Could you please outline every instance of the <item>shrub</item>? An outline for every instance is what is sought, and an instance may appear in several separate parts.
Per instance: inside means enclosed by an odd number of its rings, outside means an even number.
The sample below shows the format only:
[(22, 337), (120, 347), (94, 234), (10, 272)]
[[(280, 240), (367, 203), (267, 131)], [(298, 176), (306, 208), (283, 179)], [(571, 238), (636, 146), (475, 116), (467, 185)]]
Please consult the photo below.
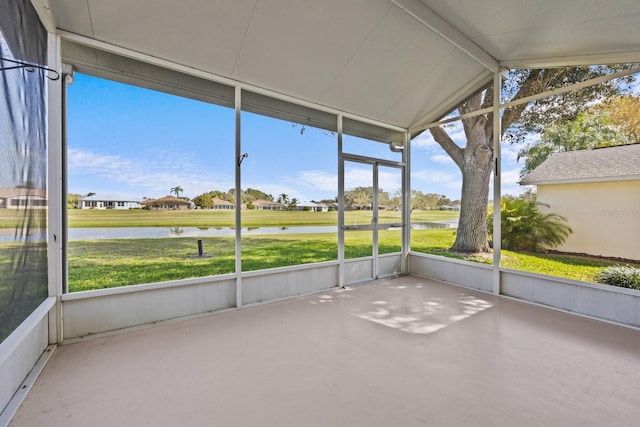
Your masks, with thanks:
[[(521, 197), (507, 196), (503, 197), (501, 203), (501, 222), (502, 248), (517, 251), (523, 251), (542, 252), (547, 249), (561, 245), (572, 232), (571, 228), (567, 224), (567, 218), (555, 213), (543, 213), (538, 206), (550, 207), (545, 204), (536, 201), (535, 195), (527, 193)], [(493, 211), (488, 217), (488, 229), (491, 240), (493, 233)]]
[(640, 268), (636, 268), (629, 265), (624, 266), (616, 265), (603, 269), (597, 276), (598, 282), (610, 285), (640, 290)]

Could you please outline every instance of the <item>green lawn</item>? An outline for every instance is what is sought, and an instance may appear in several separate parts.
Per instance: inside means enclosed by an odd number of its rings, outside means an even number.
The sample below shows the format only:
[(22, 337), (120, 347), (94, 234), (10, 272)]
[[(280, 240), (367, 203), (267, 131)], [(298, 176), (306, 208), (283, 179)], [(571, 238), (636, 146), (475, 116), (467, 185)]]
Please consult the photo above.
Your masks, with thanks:
[[(68, 272), (70, 292), (132, 285), (231, 273), (235, 272), (235, 245), (233, 237), (203, 237), (203, 252), (211, 258), (198, 258), (197, 238), (186, 238), (126, 239), (75, 241), (68, 244)], [(338, 254), (337, 233), (317, 234), (292, 234), (253, 236), (242, 237), (242, 270), (247, 271), (335, 260)], [(371, 255), (371, 232), (348, 232), (345, 245), (345, 258), (355, 258)], [(379, 248), (381, 253), (391, 253), (400, 251), (400, 233), (396, 231), (386, 231), (380, 234)]]
[[(197, 238), (174, 237), (154, 239), (134, 239), (71, 241), (68, 248), (69, 291), (78, 291), (231, 273), (235, 272), (235, 246), (233, 237), (203, 237), (204, 251), (212, 258), (197, 259)], [(322, 234), (295, 234), (242, 236), (242, 267), (247, 271), (333, 260), (337, 259), (337, 233)], [(221, 211), (69, 210), (69, 227), (134, 227), (145, 226), (168, 227), (234, 227), (235, 211)], [(610, 261), (574, 256), (503, 251), (502, 266), (510, 268), (595, 283), (595, 276), (602, 268), (617, 263)], [(337, 225), (337, 213), (262, 211), (242, 211), (242, 227), (292, 227), (298, 225)], [(438, 229), (434, 230), (413, 230), (411, 246), (413, 251), (486, 263), (492, 263), (491, 255), (467, 257), (447, 251), (455, 239), (455, 229)], [(352, 258), (370, 255), (372, 250), (371, 232), (367, 231), (346, 231), (345, 236), (345, 258)], [(384, 231), (380, 233), (379, 253), (391, 253), (400, 251), (400, 231)], [(412, 222), (447, 220), (458, 218), (456, 212), (428, 211), (412, 213)], [(369, 224), (371, 211), (345, 212), (345, 224)], [(396, 211), (381, 211), (381, 221), (400, 222), (400, 213)], [(11, 218), (0, 218), (0, 223), (8, 224)], [(8, 244), (0, 244), (0, 251), (4, 248)]]
[[(235, 226), (235, 211), (199, 210), (144, 210), (140, 209), (124, 210), (85, 210), (73, 209), (67, 211), (69, 227), (190, 227), (210, 227), (214, 226), (231, 227)], [(242, 210), (242, 227), (269, 227), (303, 225), (338, 225), (338, 211), (326, 212), (247, 210)], [(412, 222), (457, 219), (458, 212), (442, 211), (412, 212)], [(347, 211), (345, 215), (345, 224), (359, 224), (370, 223), (371, 211)], [(382, 211), (378, 214), (380, 222), (400, 222), (400, 211)]]
[[(501, 267), (588, 282), (596, 283), (596, 276), (602, 268), (618, 264), (619, 262), (588, 257), (569, 255), (517, 252), (501, 250)], [(467, 256), (452, 253), (447, 250), (453, 243), (455, 239), (455, 230), (415, 230), (411, 232), (412, 238), (411, 247), (412, 251), (432, 254), (484, 263), (492, 264), (492, 256)]]
[(47, 214), (47, 209), (35, 209), (31, 210), (19, 209), (5, 209), (0, 209), (0, 229), (10, 229), (21, 228), (27, 225), (32, 228), (46, 228)]
[(0, 343), (21, 323), (26, 319), (41, 302), (45, 300), (48, 294), (47, 273), (47, 253), (46, 246), (42, 243), (17, 244), (13, 243), (0, 243)]
[[(234, 241), (232, 237), (210, 237), (202, 239), (205, 254), (209, 254), (212, 258), (196, 259), (197, 249), (196, 238), (128, 239), (70, 242), (69, 247), (69, 286), (71, 292), (78, 291), (231, 273), (235, 271)], [(333, 260), (337, 260), (337, 236), (333, 234), (287, 234), (278, 235), (242, 237), (242, 265), (244, 271), (263, 269)], [(615, 262), (575, 256), (521, 253), (503, 251), (502, 265), (505, 267), (595, 283), (595, 276), (601, 268), (615, 264)], [(412, 250), (416, 251), (461, 259), (466, 257), (446, 251), (455, 238), (453, 230), (418, 230), (413, 232)], [(368, 232), (347, 233), (345, 245), (345, 258), (352, 258), (371, 255), (371, 238)], [(399, 251), (399, 232), (386, 231), (380, 234), (380, 253), (390, 253)], [(491, 256), (481, 257), (471, 257), (472, 261), (491, 263)]]

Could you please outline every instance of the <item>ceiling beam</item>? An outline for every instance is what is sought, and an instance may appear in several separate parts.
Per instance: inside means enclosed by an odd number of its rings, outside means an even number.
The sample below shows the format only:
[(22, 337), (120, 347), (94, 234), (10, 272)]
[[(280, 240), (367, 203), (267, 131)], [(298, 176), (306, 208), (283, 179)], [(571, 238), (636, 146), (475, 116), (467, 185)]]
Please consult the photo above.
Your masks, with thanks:
[(418, 0), (389, 0), (394, 4), (422, 24), (431, 30), (492, 72), (499, 72), (500, 68), (498, 61), (489, 54), (465, 35), (442, 18)]
[(547, 58), (512, 60), (503, 61), (499, 64), (504, 68), (513, 69), (548, 68), (561, 67), (617, 64), (640, 63), (640, 51), (624, 51), (622, 52), (614, 52), (602, 54), (597, 54), (574, 56), (567, 56)]
[(49, 0), (30, 0), (35, 10), (39, 17), (41, 22), (47, 31), (54, 34), (56, 33), (56, 22), (49, 3)]

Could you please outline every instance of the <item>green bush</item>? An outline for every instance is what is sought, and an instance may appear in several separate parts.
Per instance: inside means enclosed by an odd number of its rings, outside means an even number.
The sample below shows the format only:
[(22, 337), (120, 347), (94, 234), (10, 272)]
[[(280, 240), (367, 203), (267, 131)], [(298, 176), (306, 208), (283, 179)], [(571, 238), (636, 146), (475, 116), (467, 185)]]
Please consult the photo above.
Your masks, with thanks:
[(597, 276), (598, 282), (610, 285), (640, 290), (640, 268), (636, 268), (629, 265), (624, 266), (616, 265), (603, 269)]
[[(501, 201), (501, 222), (502, 248), (515, 251), (543, 252), (547, 249), (561, 245), (572, 232), (571, 228), (567, 224), (567, 219), (555, 213), (543, 213), (538, 206), (550, 207), (545, 204), (536, 201), (535, 194), (527, 193), (519, 197), (507, 196), (503, 197)], [(487, 222), (490, 241), (493, 236), (493, 212), (489, 213)]]

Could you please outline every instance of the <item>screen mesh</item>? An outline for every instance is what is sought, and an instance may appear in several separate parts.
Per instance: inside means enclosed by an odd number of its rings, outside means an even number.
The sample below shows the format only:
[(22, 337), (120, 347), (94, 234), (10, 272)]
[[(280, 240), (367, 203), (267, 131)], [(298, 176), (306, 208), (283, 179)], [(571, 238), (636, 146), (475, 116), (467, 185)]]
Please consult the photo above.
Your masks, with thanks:
[(47, 89), (46, 71), (32, 67), (20, 67), (20, 63), (44, 65), (46, 54), (46, 34), (28, 0), (0, 0), (2, 12), (0, 16), (0, 103), (0, 342), (4, 340), (47, 296), (47, 190), (46, 186), (47, 150)]

